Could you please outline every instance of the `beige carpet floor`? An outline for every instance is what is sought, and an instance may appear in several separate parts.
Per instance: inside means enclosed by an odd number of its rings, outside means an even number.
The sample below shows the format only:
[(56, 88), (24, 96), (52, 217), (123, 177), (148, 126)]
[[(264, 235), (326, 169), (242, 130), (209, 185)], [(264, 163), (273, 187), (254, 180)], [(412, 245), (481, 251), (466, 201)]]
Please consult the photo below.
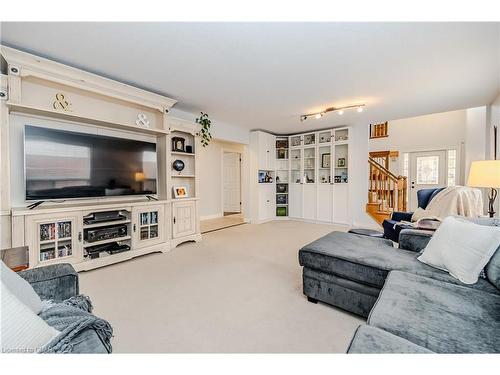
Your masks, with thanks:
[(244, 220), (243, 214), (234, 214), (212, 219), (202, 220), (200, 223), (201, 233), (205, 233), (226, 228), (233, 226), (240, 225), (245, 223), (245, 218)]
[(363, 323), (362, 319), (326, 305), (308, 303), (302, 292), (301, 269), (298, 264), (297, 253), (301, 246), (335, 229), (331, 226), (291, 221), (276, 221), (259, 225), (243, 225), (205, 234), (201, 243), (190, 243), (182, 245), (165, 254), (152, 254), (114, 265), (80, 274), (81, 292), (92, 297), (96, 314), (110, 321), (114, 328), (113, 352), (212, 352), (258, 352), (262, 353), (311, 352), (332, 353), (345, 351), (357, 326)]

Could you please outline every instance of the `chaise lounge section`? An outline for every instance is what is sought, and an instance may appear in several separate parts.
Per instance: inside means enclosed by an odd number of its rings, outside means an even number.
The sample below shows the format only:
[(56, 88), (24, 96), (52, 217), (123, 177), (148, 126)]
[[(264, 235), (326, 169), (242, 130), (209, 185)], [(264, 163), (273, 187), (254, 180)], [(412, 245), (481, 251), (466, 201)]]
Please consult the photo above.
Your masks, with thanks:
[[(463, 284), (448, 273), (422, 263), (416, 259), (431, 237), (431, 233), (406, 229), (400, 233), (400, 248), (394, 248), (392, 241), (340, 232), (333, 232), (302, 248), (299, 252), (299, 262), (303, 267), (303, 292), (311, 302), (321, 301), (367, 318), (368, 328), (359, 327), (349, 348), (349, 353), (423, 353), (427, 352), (448, 353), (483, 353), (500, 352), (500, 301), (499, 280), (500, 254), (498, 250), (486, 268), (488, 278), (480, 278), (476, 284), (470, 285)], [(498, 226), (498, 221), (484, 219), (481, 224)]]

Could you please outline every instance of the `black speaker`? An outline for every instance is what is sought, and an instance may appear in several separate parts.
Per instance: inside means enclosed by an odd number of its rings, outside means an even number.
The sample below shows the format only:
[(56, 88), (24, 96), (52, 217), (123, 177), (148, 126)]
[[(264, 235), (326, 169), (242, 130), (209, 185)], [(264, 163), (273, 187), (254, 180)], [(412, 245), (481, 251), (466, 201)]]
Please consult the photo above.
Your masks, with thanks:
[(191, 145), (186, 145), (185, 147), (186, 153), (193, 153), (193, 149)]

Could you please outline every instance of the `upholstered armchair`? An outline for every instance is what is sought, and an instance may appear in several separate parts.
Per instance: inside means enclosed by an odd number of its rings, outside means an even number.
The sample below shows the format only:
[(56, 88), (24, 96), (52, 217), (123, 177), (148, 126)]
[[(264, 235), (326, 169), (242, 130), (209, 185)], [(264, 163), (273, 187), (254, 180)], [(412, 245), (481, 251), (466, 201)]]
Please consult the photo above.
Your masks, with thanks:
[[(393, 212), (390, 219), (384, 220), (382, 225), (384, 230), (384, 237), (391, 240), (395, 242), (399, 242), (399, 235), (402, 229), (412, 229), (413, 227), (409, 225), (402, 224), (399, 222), (405, 221), (410, 222), (413, 214), (413, 212)], [(445, 188), (433, 188), (431, 189), (423, 189), (418, 191), (417, 194), (418, 207), (425, 209), (429, 203), (438, 193)]]

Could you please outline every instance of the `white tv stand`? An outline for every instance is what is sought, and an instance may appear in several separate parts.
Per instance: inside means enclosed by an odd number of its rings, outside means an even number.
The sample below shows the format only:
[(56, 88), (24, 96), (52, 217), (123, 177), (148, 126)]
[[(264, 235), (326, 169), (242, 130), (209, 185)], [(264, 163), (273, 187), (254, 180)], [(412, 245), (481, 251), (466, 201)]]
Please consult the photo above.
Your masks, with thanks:
[[(198, 176), (198, 156), (197, 152), (199, 125), (191, 121), (171, 117), (168, 113), (176, 101), (172, 99), (7, 47), (0, 46), (1, 55), (8, 62), (7, 75), (1, 75), (0, 122), (0, 248), (29, 246), (29, 268), (64, 262), (71, 263), (77, 271), (88, 270), (154, 252), (166, 252), (184, 242), (201, 240), (199, 219)], [(22, 149), (11, 147), (10, 134), (16, 134), (16, 121), (25, 121), (24, 117), (30, 117), (31, 124), (39, 119), (64, 130), (75, 126), (88, 128), (89, 132), (109, 134), (116, 137), (125, 132), (124, 138), (147, 137), (156, 139), (157, 163), (157, 200), (150, 200), (146, 198), (106, 197), (57, 203), (47, 202), (32, 209), (26, 207), (29, 203), (13, 198), (19, 191), (11, 191), (11, 186), (21, 186), (18, 163), (11, 168)], [(105, 238), (91, 243), (85, 236), (88, 231), (105, 226), (118, 224), (126, 227), (126, 233), (120, 233), (118, 238)], [(91, 258), (88, 254), (92, 247), (113, 242), (129, 246), (129, 250)], [(84, 218), (94, 212), (119, 211), (124, 216), (123, 220), (94, 223), (85, 223)], [(181, 137), (189, 147), (189, 152), (172, 148), (172, 137)], [(174, 199), (173, 190), (174, 186), (183, 187), (188, 191), (188, 198)], [(183, 160), (187, 167), (181, 173), (173, 170), (172, 162), (177, 159)], [(58, 101), (62, 94), (65, 101), (63, 106)]]
[[(179, 203), (168, 200), (148, 201), (123, 201), (115, 203), (60, 205), (31, 209), (21, 208), (12, 210), (13, 224), (13, 231), (18, 238), (24, 238), (24, 242), (29, 248), (29, 268), (64, 262), (71, 263), (77, 271), (88, 270), (133, 258), (142, 255), (155, 252), (167, 252), (181, 242), (188, 240), (199, 241), (202, 236), (194, 232), (190, 235), (172, 239), (169, 233), (172, 233), (171, 206)], [(118, 237), (99, 240), (91, 242), (87, 238), (88, 231), (94, 229), (122, 224), (127, 228), (126, 233)], [(103, 250), (97, 258), (91, 260), (88, 250), (95, 246), (113, 242), (128, 245), (131, 249), (111, 255)], [(119, 211), (123, 218), (119, 220), (102, 221), (98, 223), (86, 224), (84, 218), (91, 214), (106, 211)], [(194, 200), (184, 200), (183, 205), (196, 205)], [(196, 217), (190, 219), (194, 229)]]

